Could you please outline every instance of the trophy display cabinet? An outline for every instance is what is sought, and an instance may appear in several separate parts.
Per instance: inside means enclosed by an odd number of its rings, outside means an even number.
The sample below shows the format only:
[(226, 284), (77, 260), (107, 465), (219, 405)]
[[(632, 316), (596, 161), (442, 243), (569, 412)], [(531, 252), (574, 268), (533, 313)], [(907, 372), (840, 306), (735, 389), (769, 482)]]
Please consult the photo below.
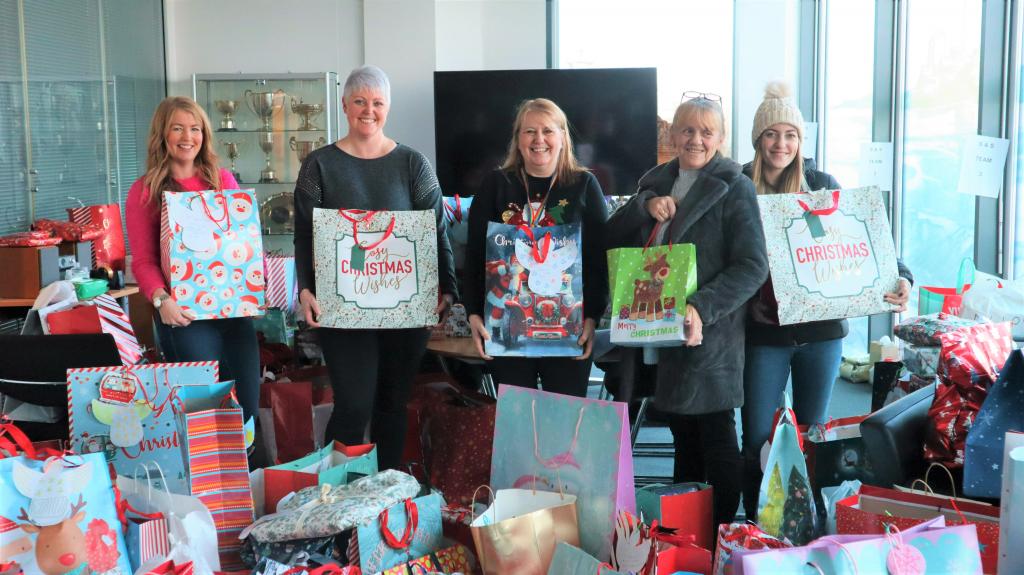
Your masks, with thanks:
[(341, 135), (341, 96), (337, 73), (332, 72), (319, 73), (251, 74), (193, 74), (193, 97), (209, 114), (213, 130), (216, 150), (223, 166), (229, 168), (242, 188), (255, 188), (261, 208), (261, 222), (265, 236), (286, 235), (289, 245), (294, 228), (291, 197), (302, 160), (313, 150), (333, 142)]

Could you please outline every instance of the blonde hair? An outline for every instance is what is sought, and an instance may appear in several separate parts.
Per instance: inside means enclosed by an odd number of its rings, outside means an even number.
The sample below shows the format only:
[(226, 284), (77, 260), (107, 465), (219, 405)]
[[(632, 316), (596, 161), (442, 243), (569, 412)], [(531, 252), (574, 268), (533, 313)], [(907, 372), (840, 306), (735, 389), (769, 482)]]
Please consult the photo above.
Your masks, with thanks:
[(158, 106), (151, 121), (148, 143), (146, 169), (143, 181), (148, 190), (147, 203), (155, 203), (158, 207), (162, 201), (162, 192), (166, 190), (177, 191), (180, 187), (170, 174), (172, 161), (166, 142), (173, 114), (177, 111), (183, 111), (192, 115), (201, 125), (203, 140), (194, 162), (198, 176), (213, 189), (220, 190), (219, 159), (214, 150), (209, 118), (200, 105), (190, 98), (178, 96), (165, 98)]
[(762, 150), (763, 131), (755, 141), (755, 153), (752, 165), (751, 179), (755, 186), (757, 195), (764, 195), (776, 193), (798, 193), (806, 187), (804, 177), (804, 163), (802, 155), (802, 141), (800, 137), (794, 160), (782, 170), (777, 184), (774, 188), (768, 183), (764, 173), (765, 160)]
[(727, 136), (724, 113), (720, 102), (701, 97), (687, 100), (677, 106), (670, 129), (672, 133), (678, 132), (682, 123), (695, 119), (697, 124), (705, 128), (713, 128), (720, 132), (722, 142), (716, 153), (723, 154)]
[(551, 100), (544, 98), (536, 98), (523, 101), (518, 108), (506, 156), (501, 168), (505, 170), (513, 170), (518, 171), (523, 168), (524, 162), (518, 146), (518, 139), (526, 114), (531, 112), (546, 114), (551, 118), (562, 132), (564, 143), (558, 157), (555, 173), (557, 181), (568, 184), (573, 183), (579, 174), (587, 170), (580, 165), (575, 155), (567, 117), (560, 107)]

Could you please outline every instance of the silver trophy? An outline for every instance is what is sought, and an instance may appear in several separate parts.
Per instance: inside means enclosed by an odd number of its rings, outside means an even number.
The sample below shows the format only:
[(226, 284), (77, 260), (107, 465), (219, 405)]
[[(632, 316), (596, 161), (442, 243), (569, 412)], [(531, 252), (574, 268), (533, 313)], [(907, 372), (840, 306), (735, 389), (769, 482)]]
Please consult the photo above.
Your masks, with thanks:
[(239, 102), (235, 100), (215, 100), (214, 104), (217, 109), (223, 116), (218, 131), (235, 131), (236, 127), (232, 116), (235, 112), (238, 106)]
[(274, 148), (274, 142), (273, 133), (269, 131), (259, 131), (258, 134), (259, 145), (265, 154), (265, 167), (260, 173), (259, 183), (278, 183), (279, 179), (277, 178), (276, 173), (271, 166), (270, 155)]
[(283, 108), (284, 99), (285, 95), (284, 91), (279, 89), (273, 92), (255, 92), (251, 90), (247, 90), (244, 92), (246, 104), (253, 113), (263, 121), (263, 131), (272, 131), (271, 121), (275, 113)]
[(314, 150), (325, 145), (327, 141), (322, 136), (315, 141), (298, 140), (293, 135), (289, 140), (289, 146), (291, 150), (295, 151), (300, 163), (304, 162), (305, 158)]
[(322, 113), (324, 106), (320, 104), (304, 103), (301, 98), (297, 101), (293, 96), (291, 99), (291, 111), (296, 114), (300, 115), (303, 119), (302, 123), (298, 129), (302, 131), (308, 131), (319, 130), (319, 128), (312, 124), (311, 120)]
[(238, 183), (242, 182), (240, 174), (236, 169), (235, 160), (239, 157), (239, 153), (242, 148), (244, 148), (244, 141), (230, 142), (232, 141), (222, 141), (221, 143), (226, 147), (228, 156), (231, 161), (230, 166), (230, 170)]

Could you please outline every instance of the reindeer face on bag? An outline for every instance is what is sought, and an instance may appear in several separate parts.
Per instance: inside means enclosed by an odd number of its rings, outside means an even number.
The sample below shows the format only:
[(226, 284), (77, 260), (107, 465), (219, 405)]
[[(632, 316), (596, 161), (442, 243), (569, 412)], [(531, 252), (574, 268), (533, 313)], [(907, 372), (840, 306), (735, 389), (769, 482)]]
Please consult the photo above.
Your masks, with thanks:
[[(33, 470), (15, 461), (12, 473), (13, 482), (19, 493), (31, 500), (27, 510), (22, 506), (18, 519), (24, 522), (17, 525), (29, 536), (34, 535), (35, 560), (40, 570), (46, 575), (62, 575), (70, 573), (105, 572), (117, 566), (119, 556), (117, 535), (103, 519), (92, 519), (84, 532), (79, 523), (86, 519), (85, 502), (81, 493), (88, 487), (93, 473), (92, 464), (88, 462), (70, 468), (62, 458), (50, 458), (42, 471)], [(32, 549), (30, 545), (26, 550), (23, 540), (18, 540), (17, 552), (24, 553)]]

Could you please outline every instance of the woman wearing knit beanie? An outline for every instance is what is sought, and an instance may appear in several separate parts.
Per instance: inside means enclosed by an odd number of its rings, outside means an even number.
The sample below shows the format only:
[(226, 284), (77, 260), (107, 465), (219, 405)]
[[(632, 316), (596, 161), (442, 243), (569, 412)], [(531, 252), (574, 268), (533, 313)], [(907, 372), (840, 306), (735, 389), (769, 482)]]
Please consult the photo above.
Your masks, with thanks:
[[(842, 341), (850, 329), (845, 319), (819, 321), (783, 326), (779, 325), (771, 276), (748, 306), (744, 376), (744, 403), (742, 410), (744, 472), (744, 504), (747, 520), (756, 521), (759, 489), (761, 484), (760, 451), (771, 434), (774, 414), (782, 402), (782, 394), (792, 372), (793, 406), (798, 423), (811, 425), (824, 422), (842, 355)], [(753, 180), (758, 194), (791, 193), (824, 189), (837, 189), (841, 187), (833, 176), (815, 169), (814, 160), (802, 158), (804, 120), (785, 83), (775, 82), (766, 86), (764, 99), (754, 116), (752, 135), (755, 157), (742, 171)], [(900, 260), (898, 264), (901, 279), (897, 292), (886, 294), (885, 300), (895, 306), (893, 311), (904, 311), (913, 277)]]

